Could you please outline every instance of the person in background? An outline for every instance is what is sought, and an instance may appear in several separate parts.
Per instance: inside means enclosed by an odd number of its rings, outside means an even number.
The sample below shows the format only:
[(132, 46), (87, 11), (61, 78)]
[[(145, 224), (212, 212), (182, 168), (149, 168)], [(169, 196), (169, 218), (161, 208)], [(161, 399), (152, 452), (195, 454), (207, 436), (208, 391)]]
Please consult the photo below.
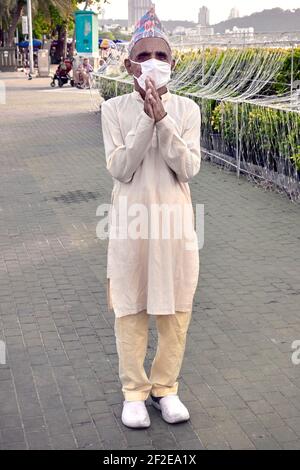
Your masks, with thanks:
[(84, 58), (83, 63), (83, 74), (84, 82), (83, 84), (84, 88), (90, 88), (91, 82), (91, 73), (93, 72), (93, 68), (89, 61), (89, 58)]
[(93, 72), (93, 68), (91, 64), (89, 62), (89, 58), (83, 58), (83, 63), (78, 65), (76, 72), (74, 73), (75, 85), (79, 88), (85, 88), (89, 89), (90, 88), (91, 80), (91, 73)]
[(99, 62), (99, 67), (97, 72), (100, 73), (104, 73), (107, 67), (106, 59), (102, 58), (101, 58)]

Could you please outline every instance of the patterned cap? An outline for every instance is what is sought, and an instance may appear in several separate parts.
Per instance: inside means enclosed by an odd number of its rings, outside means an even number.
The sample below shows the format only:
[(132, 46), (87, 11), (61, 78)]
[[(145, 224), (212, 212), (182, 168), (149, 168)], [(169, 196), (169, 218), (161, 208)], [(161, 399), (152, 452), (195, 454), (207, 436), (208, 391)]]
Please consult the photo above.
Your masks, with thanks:
[(168, 37), (164, 31), (162, 25), (155, 12), (155, 7), (153, 4), (149, 11), (143, 16), (141, 18), (135, 25), (135, 29), (130, 43), (128, 47), (128, 53), (130, 54), (132, 49), (137, 42), (141, 39), (146, 38), (156, 37), (164, 39), (171, 49)]

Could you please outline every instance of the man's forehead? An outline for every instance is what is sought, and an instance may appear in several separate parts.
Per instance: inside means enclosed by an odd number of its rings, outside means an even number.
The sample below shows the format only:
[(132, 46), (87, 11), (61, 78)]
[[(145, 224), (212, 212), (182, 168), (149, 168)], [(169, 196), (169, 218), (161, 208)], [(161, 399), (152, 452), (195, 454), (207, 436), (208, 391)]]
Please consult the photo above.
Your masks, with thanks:
[(144, 38), (138, 41), (134, 46), (132, 50), (132, 53), (136, 55), (141, 53), (142, 52), (165, 52), (170, 53), (170, 49), (166, 42), (162, 39), (153, 37), (155, 38)]

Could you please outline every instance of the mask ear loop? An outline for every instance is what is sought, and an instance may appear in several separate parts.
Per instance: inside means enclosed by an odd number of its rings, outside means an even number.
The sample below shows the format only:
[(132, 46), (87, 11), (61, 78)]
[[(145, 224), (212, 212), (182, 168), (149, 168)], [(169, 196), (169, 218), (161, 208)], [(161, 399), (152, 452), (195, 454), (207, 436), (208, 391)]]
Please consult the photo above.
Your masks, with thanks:
[[(139, 62), (133, 61), (133, 60), (129, 58), (129, 60), (133, 63), (140, 65), (142, 64)], [(137, 77), (133, 75), (134, 78), (138, 79), (140, 77)]]
[(140, 65), (142, 64), (139, 62), (133, 61), (133, 60), (129, 58), (129, 60), (133, 63)]
[[(133, 59), (128, 58), (131, 62), (136, 64), (141, 65), (141, 63), (131, 60)], [(133, 76), (137, 81), (139, 77), (136, 77), (134, 74)]]

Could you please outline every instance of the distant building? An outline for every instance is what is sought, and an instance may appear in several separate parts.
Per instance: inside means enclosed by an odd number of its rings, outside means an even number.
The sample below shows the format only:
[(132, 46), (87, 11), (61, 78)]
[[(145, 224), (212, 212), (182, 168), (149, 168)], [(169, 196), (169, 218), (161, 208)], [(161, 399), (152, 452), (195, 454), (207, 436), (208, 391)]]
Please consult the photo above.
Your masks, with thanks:
[(150, 0), (128, 0), (128, 28), (132, 28), (133, 29), (137, 21), (150, 9), (152, 5), (154, 5), (152, 1)]
[(101, 27), (103, 27), (103, 31), (112, 31), (117, 30), (121, 32), (125, 32), (126, 31), (124, 27), (121, 25), (117, 23), (113, 23), (111, 24), (105, 24)]
[(201, 26), (205, 27), (209, 26), (210, 22), (210, 14), (209, 10), (206, 6), (202, 6), (199, 10), (198, 17), (198, 24)]
[(239, 10), (235, 7), (233, 7), (230, 11), (229, 18), (227, 19), (232, 19), (239, 18), (240, 16)]
[(115, 27), (116, 25), (121, 27), (123, 30), (127, 30), (128, 28), (128, 20), (120, 19), (103, 19), (99, 17), (98, 19), (99, 27), (99, 28), (103, 28), (104, 26), (112, 28), (113, 26)]
[(198, 25), (194, 26), (196, 27), (190, 28), (183, 27), (181, 26), (177, 26), (173, 31), (173, 35), (182, 36), (197, 36), (195, 37), (204, 36), (210, 36), (214, 34), (214, 28), (209, 26), (205, 27)]
[(197, 30), (196, 28), (185, 28), (185, 35), (188, 36), (196, 36), (198, 35)]
[(182, 26), (178, 26), (173, 29), (173, 35), (185, 35), (186, 33), (186, 28)]
[(214, 35), (214, 28), (210, 26), (205, 26), (197, 25), (197, 35), (202, 36), (210, 36)]
[(232, 30), (227, 29), (225, 30), (225, 34), (227, 34), (237, 38), (253, 38), (254, 36), (254, 29), (253, 27), (243, 28), (239, 28), (235, 26), (234, 26)]

